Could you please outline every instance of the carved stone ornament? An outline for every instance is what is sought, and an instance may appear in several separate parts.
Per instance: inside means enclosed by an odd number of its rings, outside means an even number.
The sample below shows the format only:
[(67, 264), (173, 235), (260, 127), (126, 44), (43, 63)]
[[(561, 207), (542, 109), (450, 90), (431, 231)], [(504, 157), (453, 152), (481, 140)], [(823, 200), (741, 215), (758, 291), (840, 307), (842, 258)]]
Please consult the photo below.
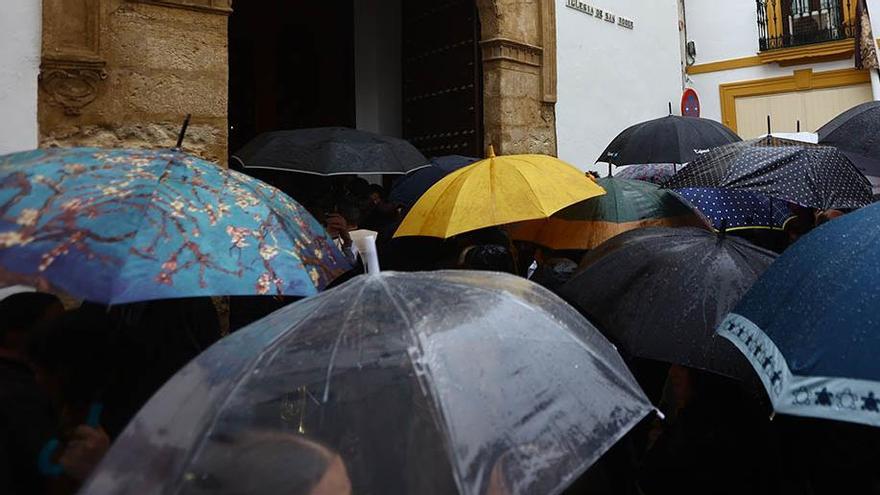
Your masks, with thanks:
[(57, 62), (44, 59), (40, 75), (40, 86), (49, 98), (48, 102), (53, 105), (62, 107), (67, 115), (75, 116), (81, 114), (82, 109), (96, 99), (98, 95), (100, 83), (108, 77), (103, 63), (71, 62)]

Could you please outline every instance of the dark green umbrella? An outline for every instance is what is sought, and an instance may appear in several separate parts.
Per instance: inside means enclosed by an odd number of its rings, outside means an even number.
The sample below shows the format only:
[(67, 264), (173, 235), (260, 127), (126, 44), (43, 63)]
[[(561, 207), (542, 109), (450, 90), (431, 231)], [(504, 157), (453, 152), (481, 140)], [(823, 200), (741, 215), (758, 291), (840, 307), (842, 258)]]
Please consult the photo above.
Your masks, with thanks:
[(606, 194), (565, 208), (548, 219), (524, 222), (517, 224), (510, 228), (511, 237), (516, 240), (529, 241), (552, 249), (567, 250), (591, 249), (617, 235), (630, 230), (643, 227), (671, 227), (688, 226), (709, 228), (708, 221), (678, 197), (654, 184), (647, 182), (609, 177), (598, 179), (597, 183), (606, 190)]

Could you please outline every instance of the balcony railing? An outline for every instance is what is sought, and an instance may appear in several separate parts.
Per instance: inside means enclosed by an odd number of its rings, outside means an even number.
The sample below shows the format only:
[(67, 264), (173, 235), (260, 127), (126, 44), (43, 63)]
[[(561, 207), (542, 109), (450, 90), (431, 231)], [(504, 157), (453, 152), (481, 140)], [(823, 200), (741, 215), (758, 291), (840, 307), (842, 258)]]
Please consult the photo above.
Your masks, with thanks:
[(759, 40), (759, 46), (762, 51), (840, 40), (854, 37), (855, 27), (854, 22), (855, 0), (756, 0)]

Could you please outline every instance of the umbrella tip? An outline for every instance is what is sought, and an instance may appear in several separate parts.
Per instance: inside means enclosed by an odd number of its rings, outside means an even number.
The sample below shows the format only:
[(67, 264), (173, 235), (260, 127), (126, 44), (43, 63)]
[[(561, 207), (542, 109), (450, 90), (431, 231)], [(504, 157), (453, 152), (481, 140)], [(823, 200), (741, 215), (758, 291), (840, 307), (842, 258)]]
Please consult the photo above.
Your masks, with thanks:
[(179, 132), (178, 137), (175, 148), (179, 150), (182, 146), (185, 135), (191, 119), (191, 114), (186, 114), (186, 115), (181, 128)]
[(668, 101), (669, 116), (673, 115), (673, 112), (671, 100), (669, 103)]
[(487, 158), (495, 158), (496, 156), (495, 152), (494, 147), (491, 143), (488, 148), (487, 154)]

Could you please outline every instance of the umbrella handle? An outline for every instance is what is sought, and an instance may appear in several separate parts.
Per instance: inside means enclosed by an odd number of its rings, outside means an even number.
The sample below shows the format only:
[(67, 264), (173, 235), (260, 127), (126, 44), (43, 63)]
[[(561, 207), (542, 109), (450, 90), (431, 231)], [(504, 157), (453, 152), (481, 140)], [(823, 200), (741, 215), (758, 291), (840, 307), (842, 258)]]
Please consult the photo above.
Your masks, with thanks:
[[(52, 437), (44, 446), (38, 455), (38, 471), (46, 477), (55, 478), (64, 474), (64, 469), (62, 465), (52, 460), (60, 445), (59, 439)], [(85, 424), (93, 428), (97, 428), (100, 423), (100, 419), (103, 409), (103, 404), (99, 402), (93, 402), (89, 408)]]

